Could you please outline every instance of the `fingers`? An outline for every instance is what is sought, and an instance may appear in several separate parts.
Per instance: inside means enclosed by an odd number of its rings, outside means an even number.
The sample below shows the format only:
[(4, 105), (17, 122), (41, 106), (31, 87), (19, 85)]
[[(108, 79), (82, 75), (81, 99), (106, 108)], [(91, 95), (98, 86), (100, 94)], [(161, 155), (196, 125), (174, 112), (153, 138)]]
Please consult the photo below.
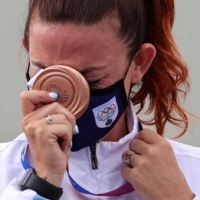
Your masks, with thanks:
[(134, 139), (134, 140), (130, 142), (129, 147), (130, 150), (140, 155), (141, 155), (145, 154), (150, 148), (152, 146), (140, 139)]
[(133, 184), (132, 183), (134, 179), (133, 180), (132, 175), (134, 172), (131, 168), (127, 167), (124, 167), (121, 172), (121, 173), (125, 180), (126, 179), (129, 183)]
[(57, 97), (56, 93), (50, 93), (46, 91), (30, 90), (32, 91), (25, 91), (21, 93), (20, 97), (21, 101), (21, 105), (22, 111), (23, 116), (25, 116), (34, 111), (35, 111), (38, 106), (36, 105), (51, 103), (55, 101), (56, 101)]
[[(52, 102), (56, 99), (51, 97), (56, 93), (50, 93), (43, 91), (30, 91), (22, 93), (21, 98), (22, 107), (23, 113), (25, 117), (23, 118), (22, 125), (24, 131), (29, 139), (38, 138), (45, 136), (47, 138), (51, 138), (58, 143), (63, 151), (66, 147), (71, 145), (72, 134), (77, 133), (76, 120), (74, 116), (72, 115), (70, 111), (65, 108), (57, 102)], [(36, 110), (35, 104), (39, 104), (42, 103), (50, 103)]]
[(75, 128), (76, 130), (75, 120), (72, 115), (72, 118), (71, 115), (67, 116), (64, 114), (63, 113), (59, 114), (47, 115), (47, 117), (45, 118), (43, 118), (37, 121), (38, 124), (49, 125), (54, 125), (58, 124), (61, 125), (61, 124), (70, 126), (71, 130), (74, 134), (77, 134)]
[(139, 139), (149, 144), (152, 144), (159, 143), (159, 142), (162, 137), (163, 136), (161, 136), (157, 133), (156, 133), (153, 131), (149, 129), (144, 129), (141, 131), (136, 135), (135, 139)]
[(26, 134), (28, 140), (31, 141), (33, 140), (39, 142), (44, 145), (44, 144), (48, 144), (50, 143), (55, 145), (59, 145), (63, 151), (69, 146), (70, 146), (72, 138), (72, 134), (73, 129), (70, 123), (69, 122), (65, 122), (62, 124), (56, 124), (48, 125), (45, 121), (45, 119), (40, 119), (42, 120), (34, 121), (31, 123), (30, 123), (24, 128), (24, 132), (29, 134)]
[(137, 167), (139, 159), (141, 158), (141, 156), (134, 152), (129, 150), (125, 151), (122, 155), (122, 159), (127, 165), (129, 167), (134, 168), (132, 167)]
[(72, 132), (75, 133), (76, 133), (75, 126), (76, 128), (76, 121), (75, 117), (71, 114), (71, 112), (58, 103), (56, 102), (46, 105), (39, 109), (34, 111), (28, 115), (26, 115), (23, 119), (22, 126), (24, 127), (31, 122), (40, 120), (41, 118), (42, 122), (39, 121), (39, 123), (43, 123), (48, 124), (46, 119), (48, 116), (52, 117), (53, 120), (48, 123), (51, 124), (64, 124), (70, 122), (70, 123), (72, 127)]
[[(58, 96), (56, 93), (49, 93), (45, 91), (38, 91), (30, 90), (32, 91), (23, 92), (21, 95), (21, 104), (23, 116), (22, 126), (28, 140), (32, 156), (38, 173), (43, 176), (45, 174), (50, 175), (58, 175), (58, 180), (54, 181), (61, 183), (71, 151), (69, 147), (71, 146), (72, 136), (75, 131), (75, 126), (76, 122), (75, 118), (70, 111), (57, 102), (55, 102)], [(52, 183), (54, 180), (54, 178), (52, 178)]]
[[(121, 173), (122, 175), (129, 183), (134, 184), (135, 179), (136, 181), (138, 164), (140, 162), (141, 156), (133, 152), (133, 151), (128, 150), (123, 153), (122, 158), (127, 165), (127, 166), (122, 168)], [(127, 164), (127, 157), (129, 157), (128, 160), (129, 160)]]
[[(137, 168), (124, 167), (121, 171), (121, 173), (124, 178), (125, 179), (131, 184), (132, 184), (133, 187), (136, 191), (138, 188), (138, 184), (139, 182), (146, 183), (146, 181), (144, 177), (143, 179), (143, 175), (142, 171), (138, 170), (138, 168), (136, 169)], [(150, 183), (149, 181), (148, 184)]]
[(123, 160), (128, 166), (133, 167), (131, 164), (131, 162), (132, 156), (136, 153), (134, 152), (129, 150), (127, 151), (122, 154), (122, 158)]
[(153, 147), (152, 143), (158, 142), (157, 141), (161, 138), (158, 138), (157, 134), (150, 130), (145, 129), (138, 133), (138, 135), (130, 142), (129, 146), (129, 150), (125, 151), (122, 155), (122, 158), (125, 163), (130, 167), (131, 166), (137, 166), (138, 162), (141, 160), (141, 156), (144, 156), (149, 155), (149, 151), (151, 153)]
[(51, 138), (54, 140), (58, 138), (58, 143), (62, 151), (64, 151), (69, 148), (70, 144), (71, 146), (72, 135), (67, 133), (71, 133), (72, 132), (72, 128), (69, 122), (68, 124), (64, 125), (59, 124), (53, 125), (50, 127), (47, 125), (47, 129), (48, 133), (52, 135), (53, 136), (55, 136), (55, 138)]
[(48, 125), (63, 124), (68, 124), (68, 119), (65, 114), (52, 114), (48, 115), (46, 116), (48, 117), (40, 119), (38, 122), (40, 121), (41, 124)]

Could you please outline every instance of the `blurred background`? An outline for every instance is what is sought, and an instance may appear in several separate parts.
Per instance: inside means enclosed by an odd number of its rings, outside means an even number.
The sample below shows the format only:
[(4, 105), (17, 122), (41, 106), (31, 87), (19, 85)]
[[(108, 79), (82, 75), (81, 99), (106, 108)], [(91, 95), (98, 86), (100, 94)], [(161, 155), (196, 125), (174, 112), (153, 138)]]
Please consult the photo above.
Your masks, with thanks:
[[(28, 8), (28, 0), (0, 0), (0, 60), (1, 64), (0, 71), (0, 93), (1, 91), (0, 100), (0, 142), (6, 142), (12, 140), (22, 132), (21, 125), (21, 120), (22, 118), (20, 106), (20, 101), (19, 97), (21, 92), (26, 89), (25, 70), (27, 62), (27, 55), (25, 51), (21, 49), (21, 39), (23, 35), (23, 30)], [(200, 100), (200, 42), (200, 14), (199, 10), (200, 6), (200, 0), (194, 0), (190, 1), (182, 0), (176, 0), (176, 17), (173, 31), (176, 42), (177, 40), (177, 45), (183, 57), (189, 68), (190, 74), (191, 89), (184, 104), (184, 108), (191, 113), (199, 117), (200, 115), (200, 108), (199, 104)], [(189, 129), (185, 135), (177, 140), (177, 141), (195, 146), (200, 146), (200, 120), (191, 117), (191, 122)], [(166, 137), (170, 138), (177, 135), (179, 130), (173, 126), (169, 125), (166, 130)]]

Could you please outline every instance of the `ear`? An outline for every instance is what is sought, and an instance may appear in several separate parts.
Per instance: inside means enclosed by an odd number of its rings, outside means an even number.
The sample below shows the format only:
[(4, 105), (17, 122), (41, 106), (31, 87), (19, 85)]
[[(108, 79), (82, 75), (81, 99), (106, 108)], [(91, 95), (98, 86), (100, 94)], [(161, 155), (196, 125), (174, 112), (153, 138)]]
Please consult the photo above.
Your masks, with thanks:
[(152, 62), (155, 57), (156, 53), (156, 49), (155, 48), (152, 44), (148, 43), (144, 43), (141, 47), (140, 49), (134, 58), (132, 63), (134, 64), (134, 68), (132, 78), (132, 83), (137, 83), (141, 81), (142, 79), (142, 78), (147, 71), (151, 65)]

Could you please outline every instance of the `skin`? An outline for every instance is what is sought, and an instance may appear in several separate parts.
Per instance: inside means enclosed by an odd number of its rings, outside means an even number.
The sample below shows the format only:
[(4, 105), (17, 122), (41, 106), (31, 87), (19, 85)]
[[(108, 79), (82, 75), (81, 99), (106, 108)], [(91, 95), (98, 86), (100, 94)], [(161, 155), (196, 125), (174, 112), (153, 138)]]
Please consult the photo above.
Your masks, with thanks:
[[(26, 47), (26, 42), (23, 38), (24, 47), (28, 49), (31, 69), (31, 77), (42, 68), (58, 64), (70, 66), (82, 73), (88, 82), (91, 88), (105, 88), (113, 84), (124, 77), (129, 64), (130, 66), (125, 81), (125, 88), (128, 95), (131, 83), (135, 83), (140, 82), (143, 76), (148, 69), (156, 53), (155, 48), (150, 44), (143, 44), (136, 55), (131, 62), (127, 58), (127, 47), (122, 40), (118, 38), (116, 30), (119, 30), (119, 24), (117, 19), (113, 19), (109, 17), (97, 24), (92, 26), (79, 26), (71, 23), (59, 24), (45, 24), (35, 17), (31, 24), (29, 38), (29, 48)], [(65, 108), (59, 104), (44, 91), (26, 91), (21, 94), (21, 104), (23, 115), (22, 126), (29, 142), (30, 149), (33, 159), (37, 175), (43, 178), (47, 176), (47, 181), (60, 188), (70, 154), (70, 150), (69, 146), (71, 142), (76, 121), (73, 115)], [(173, 182), (176, 176), (179, 183), (179, 187), (184, 189), (183, 194), (189, 199), (193, 196), (177, 165), (173, 152), (163, 138), (154, 133), (150, 137), (145, 134), (140, 133), (135, 140), (131, 142), (129, 151), (135, 151), (139, 156), (134, 156), (132, 162), (134, 168), (127, 167), (122, 170), (122, 174), (134, 187), (143, 200), (157, 199), (165, 193), (165, 189)], [(124, 114), (115, 126), (102, 140), (105, 141), (117, 141), (127, 134), (126, 119)], [(185, 199), (178, 193), (177, 186), (171, 189), (169, 199)], [(48, 125), (45, 119), (47, 115), (51, 115), (53, 118), (52, 124)], [(42, 103), (49, 103), (36, 111), (36, 105), (42, 102)], [(152, 181), (151, 188), (146, 180), (153, 180), (156, 176), (156, 180)], [(162, 182), (163, 187), (158, 192), (159, 194), (154, 193), (160, 186)], [(152, 162), (157, 163), (155, 171), (153, 167)], [(147, 173), (149, 167), (152, 173)], [(151, 153), (149, 153), (149, 149), (154, 149)], [(145, 169), (145, 173), (140, 173)], [(60, 142), (58, 144), (58, 137)]]
[(194, 195), (190, 189), (183, 174), (180, 170), (171, 146), (163, 137), (152, 131), (147, 129), (142, 130), (129, 145), (129, 150), (123, 153), (122, 158), (124, 160), (126, 154), (131, 155), (132, 153), (130, 164), (132, 167), (128, 166), (122, 169), (122, 173), (123, 177), (129, 181), (140, 196), (144, 200), (192, 200), (194, 197)]

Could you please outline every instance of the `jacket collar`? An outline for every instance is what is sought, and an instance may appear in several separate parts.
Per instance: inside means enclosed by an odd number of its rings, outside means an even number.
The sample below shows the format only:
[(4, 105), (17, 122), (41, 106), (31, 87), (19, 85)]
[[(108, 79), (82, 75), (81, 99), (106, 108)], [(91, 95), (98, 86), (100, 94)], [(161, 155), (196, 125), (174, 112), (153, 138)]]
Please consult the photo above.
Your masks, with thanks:
[(90, 149), (91, 148), (87, 147), (76, 152), (72, 152), (69, 161), (69, 171), (70, 175), (78, 184), (82, 186), (89, 191), (93, 191), (93, 193), (102, 193), (110, 191), (115, 189), (121, 186), (127, 182), (121, 175), (121, 169), (126, 166), (122, 159), (122, 153), (129, 149), (129, 144), (134, 138), (140, 130), (139, 131), (138, 119), (134, 110), (131, 100), (128, 107), (126, 111), (127, 121), (127, 125), (129, 132), (126, 136), (122, 138), (117, 142), (101, 142), (97, 143), (96, 148), (96, 153), (98, 169), (94, 170), (92, 169), (91, 160), (91, 154)]

